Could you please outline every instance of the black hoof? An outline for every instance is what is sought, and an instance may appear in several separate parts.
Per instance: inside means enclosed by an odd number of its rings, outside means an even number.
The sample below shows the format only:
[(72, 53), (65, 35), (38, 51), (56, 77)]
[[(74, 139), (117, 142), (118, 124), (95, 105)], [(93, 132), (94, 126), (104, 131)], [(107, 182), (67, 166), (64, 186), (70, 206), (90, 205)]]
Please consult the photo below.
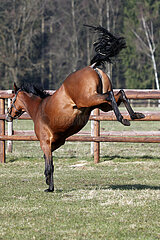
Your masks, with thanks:
[(52, 189), (47, 189), (43, 191), (45, 192), (54, 192), (54, 188)]
[(140, 119), (145, 118), (145, 115), (141, 113), (136, 112), (138, 113), (135, 112), (131, 117), (132, 120), (136, 119)]
[(130, 126), (130, 124), (129, 120), (125, 119), (122, 119), (122, 124), (126, 126)]

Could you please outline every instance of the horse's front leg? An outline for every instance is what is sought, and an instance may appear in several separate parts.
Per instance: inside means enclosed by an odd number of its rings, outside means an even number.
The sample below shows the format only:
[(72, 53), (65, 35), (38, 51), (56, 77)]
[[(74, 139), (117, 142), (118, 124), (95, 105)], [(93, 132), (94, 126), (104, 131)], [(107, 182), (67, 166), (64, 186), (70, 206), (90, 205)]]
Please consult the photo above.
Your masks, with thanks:
[(49, 185), (49, 188), (44, 191), (46, 192), (53, 192), (54, 190), (54, 185), (53, 176), (54, 168), (53, 163), (52, 154), (46, 155), (44, 153), (45, 165), (45, 169), (44, 173), (46, 178), (46, 184)]
[(132, 120), (136, 119), (140, 119), (145, 117), (145, 115), (141, 113), (135, 112), (133, 110), (125, 94), (124, 90), (120, 90), (115, 96), (116, 101), (118, 104), (118, 105), (122, 102), (123, 102)]
[(54, 190), (54, 177), (53, 179), (54, 168), (52, 154), (52, 152), (58, 148), (65, 143), (65, 139), (60, 139), (60, 140), (55, 143), (56, 142), (49, 143), (51, 144), (46, 144), (46, 141), (42, 141), (40, 144), (42, 149), (44, 153), (45, 165), (45, 169), (44, 173), (46, 178), (46, 184), (49, 185), (49, 188), (44, 191), (47, 192), (53, 192)]

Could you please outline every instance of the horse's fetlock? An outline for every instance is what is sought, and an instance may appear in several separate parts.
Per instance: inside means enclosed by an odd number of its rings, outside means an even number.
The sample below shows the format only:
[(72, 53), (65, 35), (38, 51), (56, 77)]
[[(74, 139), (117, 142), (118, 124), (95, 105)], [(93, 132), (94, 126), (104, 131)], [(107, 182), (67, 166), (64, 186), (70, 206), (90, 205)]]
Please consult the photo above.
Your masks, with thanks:
[(45, 170), (44, 172), (45, 176), (51, 175), (53, 173), (54, 169), (55, 168), (51, 165), (48, 165)]
[(49, 175), (48, 171), (49, 170), (45, 169), (44, 174), (46, 177)]
[(123, 116), (119, 114), (118, 119), (117, 120), (122, 123), (123, 119)]

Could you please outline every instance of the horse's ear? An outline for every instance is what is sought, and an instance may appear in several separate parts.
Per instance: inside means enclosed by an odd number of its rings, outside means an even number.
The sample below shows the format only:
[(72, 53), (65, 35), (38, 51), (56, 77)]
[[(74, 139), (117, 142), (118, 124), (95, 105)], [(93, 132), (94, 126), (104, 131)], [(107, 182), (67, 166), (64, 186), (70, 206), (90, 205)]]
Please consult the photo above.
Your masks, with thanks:
[(14, 92), (15, 94), (18, 90), (18, 88), (15, 82), (14, 83)]

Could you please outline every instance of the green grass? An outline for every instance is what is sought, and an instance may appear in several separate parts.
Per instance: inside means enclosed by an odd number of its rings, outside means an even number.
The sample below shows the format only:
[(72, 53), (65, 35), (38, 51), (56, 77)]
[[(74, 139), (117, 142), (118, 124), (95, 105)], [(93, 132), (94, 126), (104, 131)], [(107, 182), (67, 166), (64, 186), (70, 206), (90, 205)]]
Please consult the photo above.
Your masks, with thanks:
[[(0, 166), (0, 240), (6, 240), (10, 239), (21, 240), (36, 239), (41, 240), (93, 240), (102, 239), (106, 240), (127, 239), (153, 240), (160, 239), (160, 230), (159, 226), (160, 212), (160, 169), (159, 144), (101, 143), (101, 162), (94, 166), (93, 159), (90, 155), (90, 143), (67, 143), (54, 153), (55, 175), (54, 173), (55, 187), (55, 193), (45, 193), (46, 186), (44, 176), (44, 164), (43, 155), (38, 142), (14, 142), (13, 153), (7, 153), (7, 163)], [(110, 123), (106, 122), (101, 124), (101, 128), (112, 130), (160, 130), (160, 122), (132, 122), (131, 127), (127, 128), (116, 122)], [(31, 129), (33, 126), (30, 121), (16, 121), (14, 129)], [(88, 124), (85, 129), (90, 129)]]

